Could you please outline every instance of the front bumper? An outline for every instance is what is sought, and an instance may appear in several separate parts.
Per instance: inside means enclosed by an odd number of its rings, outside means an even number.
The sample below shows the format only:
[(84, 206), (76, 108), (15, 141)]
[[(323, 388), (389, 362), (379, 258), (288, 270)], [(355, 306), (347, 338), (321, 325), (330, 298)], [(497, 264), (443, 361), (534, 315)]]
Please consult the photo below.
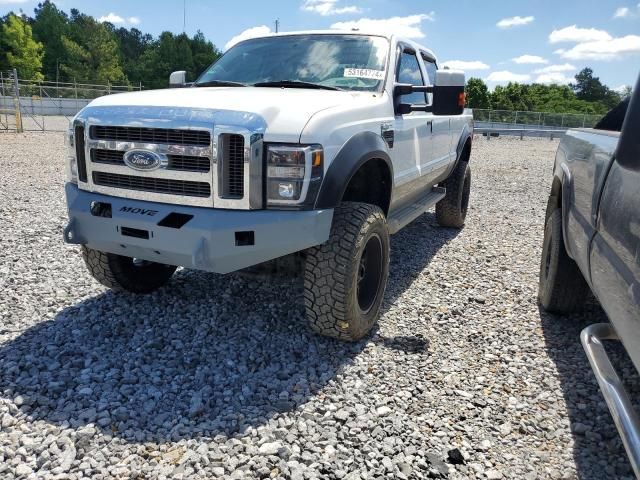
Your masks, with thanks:
[[(324, 243), (328, 239), (333, 215), (333, 209), (305, 211), (250, 210), (246, 211), (184, 206), (120, 198), (79, 190), (75, 184), (67, 183), (65, 187), (68, 208), (69, 222), (64, 232), (65, 243), (81, 244), (96, 250), (173, 265), (220, 273), (228, 273)], [(172, 213), (176, 213), (193, 216), (180, 228), (157, 225)], [(97, 216), (91, 209), (92, 202), (100, 202), (110, 205), (111, 217)]]

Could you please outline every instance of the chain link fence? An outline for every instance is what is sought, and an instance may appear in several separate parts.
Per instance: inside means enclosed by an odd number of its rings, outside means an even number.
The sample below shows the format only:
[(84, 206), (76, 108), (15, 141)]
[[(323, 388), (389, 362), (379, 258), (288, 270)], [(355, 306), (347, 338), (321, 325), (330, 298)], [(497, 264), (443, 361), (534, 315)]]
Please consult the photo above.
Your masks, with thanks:
[[(65, 131), (72, 117), (92, 100), (101, 96), (121, 92), (142, 90), (142, 85), (135, 86), (127, 85), (101, 85), (78, 83), (23, 80), (18, 77), (16, 70), (6, 72), (0, 71), (0, 131)], [(568, 128), (592, 128), (602, 116), (600, 115), (499, 110), (473, 109), (475, 128), (489, 130), (493, 129), (552, 130), (564, 131)]]
[(0, 131), (65, 131), (68, 127), (69, 121), (85, 106), (93, 99), (109, 94), (141, 90), (143, 85), (134, 86), (128, 85), (102, 85), (78, 83), (25, 80), (20, 78), (15, 69), (11, 71), (0, 71)]
[(473, 111), (475, 123), (487, 128), (511, 127), (518, 128), (557, 129), (565, 130), (568, 128), (592, 128), (602, 117), (602, 115), (540, 112), (475, 109)]

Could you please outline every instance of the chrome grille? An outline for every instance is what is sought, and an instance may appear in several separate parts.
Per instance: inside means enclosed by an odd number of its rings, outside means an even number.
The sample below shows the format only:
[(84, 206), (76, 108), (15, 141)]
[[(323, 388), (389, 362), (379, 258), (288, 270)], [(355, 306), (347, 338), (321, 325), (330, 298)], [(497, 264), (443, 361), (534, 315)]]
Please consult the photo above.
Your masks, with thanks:
[(100, 140), (109, 140), (135, 142), (140, 142), (182, 145), (209, 146), (211, 141), (210, 132), (199, 130), (169, 129), (157, 128), (130, 127), (116, 126), (92, 126), (90, 129), (90, 138)]
[(236, 134), (223, 134), (221, 139), (222, 143), (221, 183), (221, 196), (232, 199), (237, 198), (242, 198), (244, 195), (244, 179), (245, 157), (245, 141), (244, 136)]
[[(242, 116), (241, 120), (233, 113), (202, 108), (117, 106), (113, 107), (87, 107), (74, 121), (74, 126), (84, 127), (84, 149), (86, 161), (87, 178), (78, 182), (81, 189), (102, 194), (145, 201), (213, 208), (249, 210), (263, 207), (263, 187), (262, 168), (264, 122), (258, 118)], [(160, 157), (160, 166), (152, 170), (141, 170), (124, 163), (124, 155), (130, 150), (147, 150)]]
[(148, 192), (186, 196), (191, 197), (209, 197), (211, 194), (210, 184), (205, 182), (200, 182), (159, 178), (153, 178), (94, 171), (92, 175), (93, 183), (97, 185), (121, 189), (134, 190)]
[[(168, 154), (168, 170), (203, 172), (209, 172), (211, 162), (209, 158), (205, 157)], [(124, 160), (124, 151), (101, 149), (91, 149), (91, 161), (95, 163), (103, 163), (115, 165), (125, 165)]]

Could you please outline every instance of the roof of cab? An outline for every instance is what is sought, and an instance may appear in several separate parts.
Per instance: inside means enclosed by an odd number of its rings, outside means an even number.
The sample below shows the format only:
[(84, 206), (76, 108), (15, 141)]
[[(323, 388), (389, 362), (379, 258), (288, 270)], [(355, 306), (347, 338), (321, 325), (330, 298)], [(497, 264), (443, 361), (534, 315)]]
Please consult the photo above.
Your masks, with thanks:
[(260, 35), (242, 40), (238, 43), (248, 40), (258, 38), (266, 38), (276, 36), (316, 35), (352, 35), (375, 36), (381, 37), (403, 43), (425, 52), (435, 59), (437, 58), (433, 51), (414, 41), (408, 38), (402, 37), (391, 33), (368, 31), (370, 30), (345, 30), (334, 29), (330, 30), (310, 30), (272, 33)]

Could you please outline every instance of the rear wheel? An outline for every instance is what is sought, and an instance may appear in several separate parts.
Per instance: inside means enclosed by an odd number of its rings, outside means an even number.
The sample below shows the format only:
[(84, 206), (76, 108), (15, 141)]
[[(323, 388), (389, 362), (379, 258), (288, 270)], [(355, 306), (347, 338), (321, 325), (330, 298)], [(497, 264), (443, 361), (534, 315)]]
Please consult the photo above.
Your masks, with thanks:
[(440, 185), (446, 188), (446, 196), (436, 204), (436, 219), (441, 226), (448, 227), (460, 228), (464, 226), (469, 204), (471, 185), (471, 170), (468, 162), (460, 160), (454, 171), (449, 178)]
[(305, 265), (305, 304), (308, 322), (312, 330), (322, 335), (349, 341), (356, 341), (364, 337), (373, 327), (377, 320), (389, 273), (389, 235), (385, 217), (380, 208), (369, 204), (354, 202), (344, 202), (335, 209), (331, 232), (329, 240), (320, 246), (307, 250)]
[(555, 209), (547, 220), (545, 228), (539, 278), (539, 291), (538, 295), (541, 306), (547, 311), (555, 313), (569, 313), (580, 309), (584, 304), (588, 294), (589, 288), (575, 261), (569, 257), (565, 247), (562, 229), (562, 218), (561, 209)]
[(178, 267), (99, 251), (82, 246), (82, 255), (86, 265), (92, 276), (103, 285), (117, 291), (126, 291), (134, 293), (150, 293), (165, 285)]

